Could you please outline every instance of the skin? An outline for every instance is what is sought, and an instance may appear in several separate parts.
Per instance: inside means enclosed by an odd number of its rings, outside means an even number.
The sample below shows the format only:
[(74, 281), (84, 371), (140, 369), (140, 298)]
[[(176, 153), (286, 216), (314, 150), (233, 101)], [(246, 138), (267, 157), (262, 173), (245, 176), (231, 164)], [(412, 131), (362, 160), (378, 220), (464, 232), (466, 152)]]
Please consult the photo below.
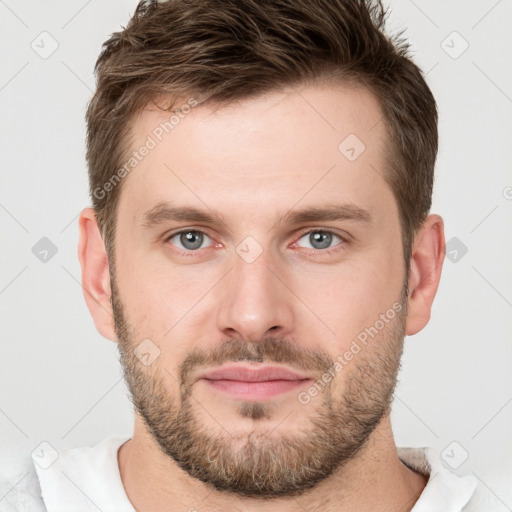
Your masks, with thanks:
[[(255, 343), (270, 335), (293, 339), (303, 349), (321, 350), (333, 359), (348, 350), (353, 339), (399, 299), (405, 277), (397, 202), (386, 180), (383, 146), (387, 143), (381, 108), (373, 95), (365, 89), (335, 84), (319, 84), (299, 90), (288, 89), (226, 106), (196, 106), (124, 179), (118, 207), (115, 266), (117, 288), (135, 340), (149, 339), (160, 348), (160, 356), (148, 371), (158, 371), (168, 395), (179, 398), (178, 366), (193, 349), (210, 350), (230, 337)], [(255, 511), (344, 510), (373, 511), (410, 510), (426, 484), (426, 478), (410, 470), (398, 458), (388, 413), (382, 418), (362, 450), (332, 475), (298, 497), (263, 500), (234, 496), (215, 490), (184, 472), (159, 447), (137, 413), (133, 438), (120, 448), (118, 458), (123, 485), (136, 510), (234, 510)], [(221, 436), (223, 428), (247, 437), (251, 432), (271, 432), (272, 438), (297, 435), (307, 427), (321, 399), (302, 406), (293, 392), (270, 399), (271, 416), (259, 422), (240, 415), (234, 400), (199, 384), (192, 386), (193, 397), (205, 407), (195, 406), (196, 418), (210, 431)], [(443, 221), (439, 215), (430, 215), (416, 236), (408, 270), (409, 286), (404, 334), (414, 335), (427, 324), (441, 274), (445, 248)], [(99, 332), (109, 340), (118, 340), (112, 310), (108, 259), (92, 208), (87, 208), (81, 213), (79, 250), (85, 299)], [(370, 212), (371, 222), (343, 220), (287, 224), (282, 217), (292, 209), (349, 203)], [(224, 221), (215, 225), (170, 220), (149, 228), (141, 226), (144, 212), (165, 201), (216, 213)], [(153, 108), (145, 110), (133, 123), (133, 149), (140, 147), (158, 124), (170, 116)], [(208, 235), (201, 249), (186, 258), (178, 237), (167, 239), (181, 229), (199, 229)], [(332, 399), (339, 400), (364, 357), (355, 357), (334, 379)], [(306, 231), (330, 229), (347, 241), (333, 238), (330, 255), (312, 247)], [(348, 134), (356, 134), (367, 148), (355, 161), (349, 161), (337, 148)], [(256, 260), (249, 264), (235, 250), (250, 235), (263, 250)], [(364, 349), (367, 355), (378, 349), (377, 338)], [(387, 325), (380, 336), (390, 343)]]

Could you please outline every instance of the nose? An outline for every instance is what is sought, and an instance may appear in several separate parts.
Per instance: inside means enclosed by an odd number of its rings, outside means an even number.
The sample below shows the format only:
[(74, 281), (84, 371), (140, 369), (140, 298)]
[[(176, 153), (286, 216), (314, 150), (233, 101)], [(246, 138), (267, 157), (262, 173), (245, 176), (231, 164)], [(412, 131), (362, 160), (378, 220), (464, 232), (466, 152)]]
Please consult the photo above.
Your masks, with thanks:
[(291, 334), (296, 320), (295, 310), (296, 306), (294, 295), (286, 285), (287, 278), (277, 264), (270, 256), (268, 250), (262, 253), (256, 260), (250, 263), (235, 253), (233, 259), (233, 267), (226, 277), (218, 296), (218, 309), (217, 320), (218, 328), (228, 337), (242, 338), (249, 342), (259, 342), (266, 336), (287, 336)]

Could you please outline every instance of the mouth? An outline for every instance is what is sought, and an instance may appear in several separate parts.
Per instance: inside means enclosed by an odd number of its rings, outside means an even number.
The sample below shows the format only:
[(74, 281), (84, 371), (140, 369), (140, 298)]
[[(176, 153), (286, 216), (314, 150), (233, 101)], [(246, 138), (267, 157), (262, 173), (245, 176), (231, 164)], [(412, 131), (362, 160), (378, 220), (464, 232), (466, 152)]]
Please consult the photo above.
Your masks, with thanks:
[(230, 365), (201, 373), (197, 380), (204, 383), (211, 391), (224, 394), (236, 399), (245, 400), (267, 400), (281, 394), (297, 390), (313, 380), (311, 376), (302, 374), (288, 368), (276, 366), (264, 366)]

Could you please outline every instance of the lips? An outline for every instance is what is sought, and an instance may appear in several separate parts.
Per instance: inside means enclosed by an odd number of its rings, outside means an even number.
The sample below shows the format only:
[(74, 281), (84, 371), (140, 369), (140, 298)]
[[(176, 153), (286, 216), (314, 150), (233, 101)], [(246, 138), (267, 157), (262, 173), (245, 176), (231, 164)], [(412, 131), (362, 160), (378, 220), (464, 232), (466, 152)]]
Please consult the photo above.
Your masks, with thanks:
[(216, 380), (228, 380), (244, 382), (264, 382), (274, 380), (293, 381), (310, 379), (311, 377), (307, 375), (301, 374), (288, 368), (276, 366), (269, 366), (263, 367), (259, 366), (256, 368), (248, 366), (232, 365), (205, 372), (200, 375), (198, 379)]
[(253, 367), (245, 365), (231, 365), (204, 372), (199, 376), (198, 381), (205, 383), (208, 389), (217, 395), (220, 393), (233, 399), (250, 401), (259, 400), (269, 400), (283, 394), (298, 390), (311, 380), (311, 377), (288, 368), (276, 366), (263, 366)]

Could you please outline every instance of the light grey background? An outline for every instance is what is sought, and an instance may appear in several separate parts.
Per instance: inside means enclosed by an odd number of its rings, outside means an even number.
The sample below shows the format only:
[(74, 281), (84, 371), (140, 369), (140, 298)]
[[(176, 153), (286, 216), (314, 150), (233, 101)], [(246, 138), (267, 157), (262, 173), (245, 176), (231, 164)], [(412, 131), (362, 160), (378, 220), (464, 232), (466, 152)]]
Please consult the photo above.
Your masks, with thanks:
[[(0, 217), (2, 248), (0, 252), (1, 362), (0, 443), (1, 475), (13, 474), (21, 465), (21, 459), (45, 440), (57, 448), (92, 445), (113, 434), (131, 434), (133, 415), (119, 368), (115, 344), (102, 338), (96, 331), (82, 296), (77, 248), (79, 211), (89, 205), (84, 149), (85, 132), (84, 111), (95, 85), (92, 70), (103, 40), (128, 22), (137, 0), (0, 1), (0, 158), (1, 166)], [(512, 246), (512, 1), (391, 0), (390, 31), (407, 27), (406, 36), (412, 42), (415, 56), (437, 98), (440, 114), (440, 144), (433, 210), (444, 217), (450, 258), (446, 260), (430, 323), (421, 333), (408, 339), (393, 412), (393, 424), (398, 446), (431, 446), (444, 453), (446, 461), (455, 467), (468, 455), (455, 472), (475, 474), (505, 511), (512, 508)], [(45, 236), (57, 247), (57, 253), (41, 262), (31, 249)], [(55, 44), (59, 46), (51, 55), (47, 55)]]

